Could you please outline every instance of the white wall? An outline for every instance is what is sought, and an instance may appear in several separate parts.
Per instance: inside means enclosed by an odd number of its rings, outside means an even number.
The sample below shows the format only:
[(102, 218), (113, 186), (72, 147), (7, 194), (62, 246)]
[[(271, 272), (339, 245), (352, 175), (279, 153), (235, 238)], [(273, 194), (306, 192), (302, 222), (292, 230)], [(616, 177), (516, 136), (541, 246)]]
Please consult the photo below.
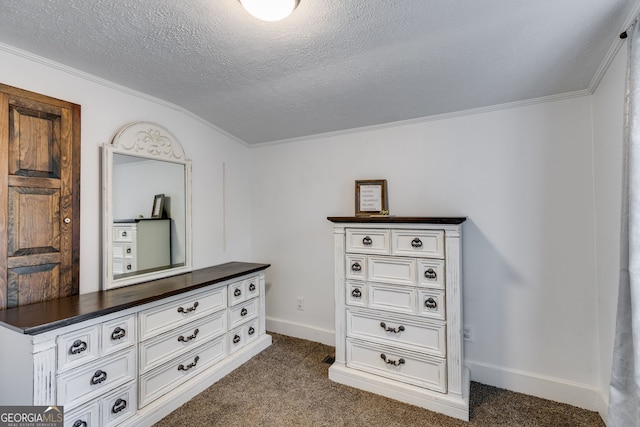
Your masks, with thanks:
[(605, 417), (609, 391), (608, 387), (611, 371), (618, 289), (619, 272), (621, 196), (622, 174), (624, 95), (627, 58), (627, 47), (625, 43), (619, 51), (593, 95), (594, 161), (596, 216), (597, 231), (596, 236), (598, 292), (597, 296), (599, 327), (598, 331), (599, 341), (599, 385), (602, 395), (602, 406), (599, 411)]
[[(591, 132), (591, 96), (587, 96), (465, 116), (265, 146), (252, 149), (253, 198), (252, 237), (254, 257), (274, 264), (267, 272), (267, 315), (270, 330), (333, 343), (333, 235), (327, 216), (354, 214), (354, 180), (359, 179), (388, 179), (390, 214), (424, 216), (469, 216), (464, 231), (464, 323), (474, 328), (475, 341), (466, 345), (466, 359), (474, 380), (592, 408), (598, 396), (597, 353), (596, 283)], [(297, 296), (305, 298), (305, 311), (296, 310)]]
[[(100, 290), (101, 267), (100, 224), (101, 201), (100, 146), (111, 139), (121, 126), (136, 121), (150, 121), (159, 123), (170, 130), (182, 144), (188, 157), (193, 160), (193, 241), (194, 267), (204, 267), (232, 260), (249, 260), (251, 253), (250, 227), (250, 182), (247, 170), (250, 150), (244, 145), (179, 109), (132, 92), (114, 89), (115, 85), (95, 79), (59, 65), (50, 63), (4, 45), (0, 45), (0, 82), (9, 85), (76, 103), (81, 105), (81, 205), (80, 292), (85, 293)], [(222, 166), (225, 162), (227, 198), (226, 211), (226, 227), (223, 228), (222, 183)]]

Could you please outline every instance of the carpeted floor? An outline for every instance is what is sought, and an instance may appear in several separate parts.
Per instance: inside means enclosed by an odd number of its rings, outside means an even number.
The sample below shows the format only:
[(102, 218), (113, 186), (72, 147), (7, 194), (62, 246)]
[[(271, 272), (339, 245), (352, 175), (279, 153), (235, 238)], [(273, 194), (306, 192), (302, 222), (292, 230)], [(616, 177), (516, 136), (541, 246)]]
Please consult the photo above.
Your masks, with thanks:
[(407, 427), (412, 426), (438, 427), (461, 426), (547, 426), (551, 427), (598, 426), (605, 425), (597, 413), (550, 401), (472, 382), (470, 401), (471, 410), (469, 423), (458, 420), (420, 408), (332, 382), (327, 378), (329, 365), (321, 361), (328, 355), (333, 355), (333, 347), (272, 333), (273, 345), (169, 415), (158, 423), (156, 427), (203, 426), (364, 426)]

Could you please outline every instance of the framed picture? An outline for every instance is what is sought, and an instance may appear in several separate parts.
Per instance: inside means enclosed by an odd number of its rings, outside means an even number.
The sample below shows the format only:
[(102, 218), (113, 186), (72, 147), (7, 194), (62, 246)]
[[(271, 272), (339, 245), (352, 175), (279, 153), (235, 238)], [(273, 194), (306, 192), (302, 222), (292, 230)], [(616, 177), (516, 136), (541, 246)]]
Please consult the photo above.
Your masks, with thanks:
[(152, 211), (151, 218), (161, 218), (163, 217), (164, 207), (164, 203), (165, 195), (163, 194), (159, 194), (154, 196), (154, 199)]
[(388, 215), (387, 183), (386, 180), (355, 180), (355, 196), (356, 216)]

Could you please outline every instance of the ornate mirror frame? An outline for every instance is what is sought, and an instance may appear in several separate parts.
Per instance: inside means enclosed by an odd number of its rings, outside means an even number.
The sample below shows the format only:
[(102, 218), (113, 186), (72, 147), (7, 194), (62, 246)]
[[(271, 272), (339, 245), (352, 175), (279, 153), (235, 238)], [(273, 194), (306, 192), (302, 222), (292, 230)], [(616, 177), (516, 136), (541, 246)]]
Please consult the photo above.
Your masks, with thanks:
[[(102, 239), (103, 255), (102, 274), (103, 280), (102, 289), (107, 290), (192, 271), (191, 186), (191, 160), (186, 158), (183, 147), (174, 135), (162, 126), (151, 122), (135, 122), (125, 126), (117, 132), (111, 143), (105, 143), (102, 148)], [(147, 160), (173, 163), (184, 166), (184, 193), (185, 211), (184, 262), (179, 266), (117, 278), (114, 277), (113, 259), (114, 207), (113, 191), (114, 167), (114, 157), (115, 153)], [(150, 209), (153, 200), (149, 199)]]

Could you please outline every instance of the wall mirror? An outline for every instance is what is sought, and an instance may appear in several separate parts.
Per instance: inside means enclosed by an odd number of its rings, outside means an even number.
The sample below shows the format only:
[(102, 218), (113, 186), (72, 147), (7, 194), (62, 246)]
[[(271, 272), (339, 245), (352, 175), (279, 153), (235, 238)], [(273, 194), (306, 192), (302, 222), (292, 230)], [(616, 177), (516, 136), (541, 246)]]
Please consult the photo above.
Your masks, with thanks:
[(103, 289), (106, 290), (191, 271), (191, 161), (186, 158), (182, 145), (166, 128), (152, 122), (137, 122), (128, 125), (119, 130), (111, 142), (103, 145), (102, 159), (103, 233)]

